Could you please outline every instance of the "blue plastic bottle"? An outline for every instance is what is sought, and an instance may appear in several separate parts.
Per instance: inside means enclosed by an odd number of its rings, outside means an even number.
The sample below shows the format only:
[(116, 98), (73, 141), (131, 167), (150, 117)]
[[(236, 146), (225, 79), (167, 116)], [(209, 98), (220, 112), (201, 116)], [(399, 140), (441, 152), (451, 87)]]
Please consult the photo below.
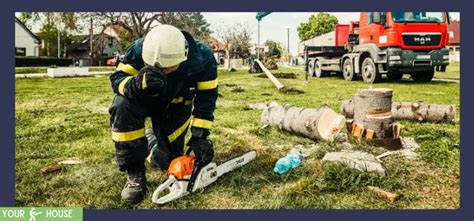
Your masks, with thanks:
[(273, 171), (281, 175), (285, 173), (291, 169), (299, 166), (303, 160), (304, 158), (302, 154), (297, 150), (292, 150), (284, 157), (279, 159), (276, 163)]

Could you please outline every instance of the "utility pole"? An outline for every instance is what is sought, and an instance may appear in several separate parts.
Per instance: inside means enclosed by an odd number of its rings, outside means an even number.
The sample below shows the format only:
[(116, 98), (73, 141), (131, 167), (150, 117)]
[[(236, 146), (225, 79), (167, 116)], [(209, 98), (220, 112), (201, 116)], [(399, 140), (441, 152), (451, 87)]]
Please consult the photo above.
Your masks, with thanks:
[(260, 48), (260, 20), (258, 20), (258, 33), (257, 48), (256, 46), (257, 52), (257, 59), (260, 59), (259, 54), (261, 53), (259, 52), (260, 50), (259, 46)]
[(89, 42), (90, 40), (90, 62), (89, 66), (92, 66), (93, 60), (93, 20), (91, 15), (90, 20), (90, 28), (89, 32), (90, 36)]
[(57, 57), (60, 58), (61, 47), (60, 42), (60, 33), (59, 24), (57, 27), (57, 33), (58, 31), (57, 36)]
[(290, 28), (287, 28), (287, 47), (288, 61), (288, 65), (290, 65), (290, 57), (291, 59), (290, 52), (290, 39), (289, 41), (290, 37), (289, 39), (290, 32)]
[(264, 17), (271, 13), (272, 12), (258, 12), (256, 16), (256, 18), (258, 22), (258, 33), (257, 50), (257, 59), (259, 59), (260, 51), (259, 53), (260, 45), (260, 20)]

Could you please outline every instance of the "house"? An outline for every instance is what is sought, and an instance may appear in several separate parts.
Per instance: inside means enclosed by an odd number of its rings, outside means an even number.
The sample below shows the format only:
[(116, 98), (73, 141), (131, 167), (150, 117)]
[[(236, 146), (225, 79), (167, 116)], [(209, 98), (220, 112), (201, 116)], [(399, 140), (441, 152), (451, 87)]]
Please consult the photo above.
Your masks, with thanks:
[(68, 58), (72, 58), (75, 64), (82, 66), (89, 66), (93, 65), (95, 66), (106, 65), (106, 59), (114, 58), (117, 54), (121, 54), (123, 50), (119, 43), (120, 38), (118, 36), (111, 28), (107, 27), (99, 34), (94, 34), (92, 37), (92, 54), (91, 51), (91, 43), (90, 45), (91, 35), (81, 35), (73, 36), (73, 40), (72, 44), (68, 45), (66, 49), (66, 53)]
[(39, 37), (33, 33), (30, 29), (26, 27), (26, 25), (17, 18), (15, 16), (15, 56), (39, 56), (39, 47), (41, 43), (41, 41)]
[(226, 57), (226, 50), (227, 52), (226, 44), (222, 42), (221, 42), (215, 38), (211, 37), (210, 36), (207, 40), (207, 42), (209, 46), (213, 51), (214, 52), (214, 56), (216, 60), (219, 64), (224, 64), (224, 61)]
[(450, 52), (449, 54), (450, 62), (454, 61), (459, 62), (460, 60), (460, 21), (454, 20), (452, 21), (451, 21), (448, 27), (449, 35), (450, 36), (448, 48)]

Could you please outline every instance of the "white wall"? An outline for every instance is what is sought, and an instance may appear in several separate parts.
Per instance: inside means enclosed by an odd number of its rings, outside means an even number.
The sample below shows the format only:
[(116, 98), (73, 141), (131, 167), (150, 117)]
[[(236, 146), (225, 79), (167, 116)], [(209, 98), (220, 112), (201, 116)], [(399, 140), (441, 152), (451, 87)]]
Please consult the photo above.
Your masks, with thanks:
[(38, 50), (39, 46), (35, 41), (36, 39), (31, 36), (18, 22), (15, 22), (15, 47), (24, 48), (26, 48), (26, 56), (38, 56)]
[(449, 50), (450, 50), (449, 54), (449, 58), (450, 62), (456, 61), (454, 62), (460, 62), (460, 47), (458, 46), (448, 46)]

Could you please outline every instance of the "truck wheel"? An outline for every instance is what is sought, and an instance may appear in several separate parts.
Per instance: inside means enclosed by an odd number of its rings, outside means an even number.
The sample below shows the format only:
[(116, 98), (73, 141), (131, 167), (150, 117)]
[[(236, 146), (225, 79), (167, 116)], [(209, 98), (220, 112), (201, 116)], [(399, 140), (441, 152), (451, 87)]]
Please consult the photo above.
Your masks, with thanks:
[(309, 60), (308, 65), (308, 75), (314, 76), (314, 60)]
[(368, 83), (372, 83), (379, 82), (381, 79), (381, 75), (378, 70), (375, 63), (371, 57), (367, 57), (363, 60), (362, 67), (362, 77), (364, 82)]
[(343, 63), (343, 69), (342, 74), (345, 80), (350, 81), (351, 81), (355, 80), (355, 76), (353, 68), (352, 61), (349, 59), (345, 59)]
[(411, 78), (416, 82), (425, 83), (429, 82), (433, 79), (434, 73), (434, 68), (431, 69), (426, 71), (420, 72), (411, 73)]
[(402, 79), (403, 77), (403, 73), (397, 72), (390, 72), (388, 73), (387, 74), (387, 78), (391, 81), (398, 81)]
[(323, 77), (324, 74), (322, 70), (321, 64), (319, 60), (315, 60), (314, 65), (314, 71), (315, 75), (313, 75), (319, 78)]

